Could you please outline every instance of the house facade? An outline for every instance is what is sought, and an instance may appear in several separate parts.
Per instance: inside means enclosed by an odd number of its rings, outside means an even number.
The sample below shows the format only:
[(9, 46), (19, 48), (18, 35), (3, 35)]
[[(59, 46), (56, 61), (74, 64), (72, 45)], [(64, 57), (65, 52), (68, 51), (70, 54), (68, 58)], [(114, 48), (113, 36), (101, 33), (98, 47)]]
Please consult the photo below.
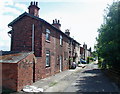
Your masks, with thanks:
[(69, 45), (68, 47), (69, 51), (69, 65), (71, 69), (71, 67), (73, 62), (74, 62), (78, 63), (80, 60), (80, 46), (81, 44), (77, 42), (77, 41), (72, 38), (71, 39), (70, 34), (69, 29), (66, 29), (65, 32), (65, 33), (68, 37), (69, 35), (70, 39), (68, 40), (69, 42), (68, 41)]
[(91, 55), (91, 48), (88, 49), (87, 47), (87, 43), (86, 45), (84, 42), (83, 47), (80, 47), (80, 58), (85, 59), (83, 60), (87, 60), (87, 57), (91, 57), (92, 53)]

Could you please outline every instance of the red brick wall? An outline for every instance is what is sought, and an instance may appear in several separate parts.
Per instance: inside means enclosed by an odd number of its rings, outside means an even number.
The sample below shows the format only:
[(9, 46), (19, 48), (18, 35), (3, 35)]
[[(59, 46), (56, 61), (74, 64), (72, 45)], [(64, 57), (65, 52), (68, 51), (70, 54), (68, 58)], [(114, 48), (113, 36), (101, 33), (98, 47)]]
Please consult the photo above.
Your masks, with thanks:
[(16, 72), (18, 72), (17, 68), (17, 64), (15, 63), (2, 63), (2, 86), (5, 88), (11, 89), (16, 91), (17, 89), (17, 77), (18, 73)]
[(34, 51), (35, 49), (35, 55), (37, 56), (41, 56), (42, 45), (41, 44), (41, 32), (42, 34), (40, 26), (41, 25), (40, 21), (39, 21), (35, 19), (30, 18), (32, 17), (24, 16), (23, 18), (18, 21), (13, 25), (13, 29), (11, 43), (11, 51), (32, 51), (32, 24), (34, 24), (35, 28), (35, 36), (34, 41), (35, 39), (35, 44), (34, 49), (35, 47)]
[[(53, 75), (59, 72), (60, 72), (59, 56), (61, 55), (63, 57), (62, 64), (63, 69), (62, 69), (63, 71), (69, 69), (69, 60), (68, 58), (69, 54), (68, 43), (68, 39), (67, 37), (63, 35), (63, 44), (61, 47), (59, 43), (60, 36), (60, 32), (57, 31), (50, 27), (49, 25), (45, 24), (43, 25), (42, 26), (42, 33), (43, 31), (42, 36), (42, 57), (37, 57), (36, 72), (36, 80), (38, 80), (42, 78), (49, 77), (47, 76)], [(47, 67), (45, 66), (46, 62), (46, 50), (49, 50), (50, 52), (50, 67)], [(45, 38), (45, 33), (46, 35), (45, 30), (48, 29), (51, 31), (50, 36), (51, 34), (50, 41), (51, 42), (47, 42)], [(64, 55), (65, 51), (67, 54), (66, 58), (65, 60)]]
[[(44, 69), (42, 70), (41, 71), (42, 74), (40, 75), (44, 75), (42, 78), (52, 75), (59, 72), (60, 70), (59, 60), (58, 59), (60, 55), (63, 57), (62, 64), (63, 69), (62, 70), (70, 69), (69, 68), (69, 61), (68, 57), (67, 59), (64, 59), (64, 55), (65, 51), (67, 54), (67, 58), (69, 54), (68, 45), (68, 38), (59, 32), (55, 30), (49, 26), (44, 24), (44, 26), (42, 26), (42, 32), (43, 30), (42, 37), (42, 54), (43, 52), (41, 62), (41, 64), (42, 62), (41, 67)], [(50, 51), (50, 59), (51, 57), (50, 62), (50, 67), (45, 67), (46, 54), (45, 54), (47, 49), (51, 50)], [(50, 36), (51, 34), (50, 41), (51, 42), (47, 42), (45, 38), (45, 30), (46, 28), (50, 30), (51, 31)], [(60, 39), (60, 35), (64, 36), (63, 37), (63, 44), (61, 47), (59, 43)]]
[(36, 72), (35, 73), (36, 77), (36, 81), (41, 80), (39, 79), (43, 78), (43, 75), (45, 75), (44, 70), (44, 63), (42, 63), (42, 58), (40, 57), (35, 58), (37, 59), (37, 62), (35, 66), (36, 66), (36, 70), (35, 68)]
[(84, 48), (82, 47), (80, 47), (80, 54), (83, 54), (84, 52)]
[(31, 85), (33, 82), (33, 74), (34, 76), (33, 71), (34, 71), (33, 67), (33, 63), (35, 63), (35, 59), (33, 54), (28, 55), (25, 59), (24, 59), (18, 62), (18, 83), (17, 81), (18, 85), (18, 90), (17, 88), (18, 91), (22, 89), (24, 89), (22, 88), (26, 85)]
[[(49, 28), (51, 32), (51, 36), (52, 35), (54, 35), (54, 31), (47, 25), (44, 24), (42, 27), (42, 33), (43, 31), (42, 36), (42, 57), (37, 57), (36, 72), (37, 77), (36, 77), (39, 81), (39, 77), (40, 79), (43, 78), (44, 78), (54, 74), (55, 70), (55, 56), (56, 58), (55, 51), (55, 46), (54, 48), (55, 44), (54, 45), (55, 38), (52, 36), (50, 38), (50, 42), (46, 42), (45, 35), (46, 31), (45, 33), (46, 27), (48, 30)], [(46, 50), (49, 50), (50, 52), (50, 67), (46, 67)]]

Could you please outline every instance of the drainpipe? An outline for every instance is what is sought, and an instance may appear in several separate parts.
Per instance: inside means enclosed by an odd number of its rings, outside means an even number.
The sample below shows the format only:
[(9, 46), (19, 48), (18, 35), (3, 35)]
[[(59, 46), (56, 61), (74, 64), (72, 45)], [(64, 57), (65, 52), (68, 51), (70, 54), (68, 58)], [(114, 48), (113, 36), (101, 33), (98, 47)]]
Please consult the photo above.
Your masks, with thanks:
[(34, 24), (32, 24), (32, 50), (34, 53)]

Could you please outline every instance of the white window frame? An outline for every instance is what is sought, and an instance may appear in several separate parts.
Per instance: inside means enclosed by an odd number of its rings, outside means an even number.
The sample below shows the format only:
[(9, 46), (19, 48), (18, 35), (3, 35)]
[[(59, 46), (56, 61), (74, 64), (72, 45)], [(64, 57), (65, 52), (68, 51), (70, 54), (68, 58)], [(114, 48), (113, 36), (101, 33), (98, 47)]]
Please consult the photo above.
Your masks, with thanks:
[(63, 38), (61, 34), (60, 36), (60, 44), (62, 47), (63, 43)]
[[(50, 52), (49, 50), (46, 50), (46, 67), (50, 67)], [(49, 61), (47, 61), (47, 57), (48, 59)]]

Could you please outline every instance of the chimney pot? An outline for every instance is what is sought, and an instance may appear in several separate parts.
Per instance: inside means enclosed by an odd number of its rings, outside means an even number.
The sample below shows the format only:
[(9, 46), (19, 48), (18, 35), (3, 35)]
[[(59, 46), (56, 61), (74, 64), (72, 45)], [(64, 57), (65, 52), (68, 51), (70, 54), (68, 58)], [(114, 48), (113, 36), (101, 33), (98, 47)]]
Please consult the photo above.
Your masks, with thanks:
[(55, 19), (54, 21), (53, 19), (53, 24), (52, 25), (56, 27), (56, 28), (60, 30), (61, 24), (60, 25), (60, 20)]
[(57, 19), (55, 19), (55, 23), (57, 23)]
[(54, 21), (53, 19), (53, 23), (54, 25)]
[(35, 2), (34, 0), (34, 4), (35, 6)]
[(69, 29), (66, 29), (65, 32), (66, 35), (70, 36), (70, 34)]
[(36, 6), (38, 6), (38, 2), (36, 2)]
[(60, 22), (60, 20), (58, 20), (58, 25)]
[(34, 4), (33, 3), (32, 1), (30, 5)]

